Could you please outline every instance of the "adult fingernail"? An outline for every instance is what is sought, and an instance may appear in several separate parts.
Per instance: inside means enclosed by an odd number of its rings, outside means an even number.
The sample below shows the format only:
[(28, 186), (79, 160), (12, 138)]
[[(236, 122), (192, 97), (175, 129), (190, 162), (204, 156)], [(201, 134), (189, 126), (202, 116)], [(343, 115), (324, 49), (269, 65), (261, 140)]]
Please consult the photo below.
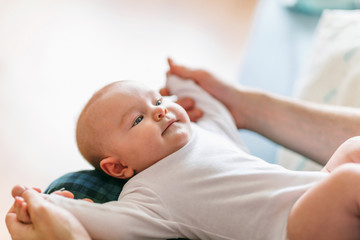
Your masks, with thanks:
[(16, 185), (12, 190), (12, 195), (13, 197), (17, 196), (21, 196), (23, 192), (27, 190), (27, 188), (25, 186), (21, 185)]

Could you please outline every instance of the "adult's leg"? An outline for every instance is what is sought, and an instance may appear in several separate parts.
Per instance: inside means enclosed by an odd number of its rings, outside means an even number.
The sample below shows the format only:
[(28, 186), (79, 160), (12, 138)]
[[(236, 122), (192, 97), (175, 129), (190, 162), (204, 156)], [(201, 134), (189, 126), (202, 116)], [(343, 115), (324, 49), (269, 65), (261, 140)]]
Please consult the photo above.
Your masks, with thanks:
[(307, 191), (296, 203), (292, 209), (289, 216), (287, 229), (288, 231), (288, 238), (291, 240), (307, 240), (311, 239), (324, 240), (345, 240), (360, 239), (360, 164), (345, 164), (336, 169), (325, 179)]

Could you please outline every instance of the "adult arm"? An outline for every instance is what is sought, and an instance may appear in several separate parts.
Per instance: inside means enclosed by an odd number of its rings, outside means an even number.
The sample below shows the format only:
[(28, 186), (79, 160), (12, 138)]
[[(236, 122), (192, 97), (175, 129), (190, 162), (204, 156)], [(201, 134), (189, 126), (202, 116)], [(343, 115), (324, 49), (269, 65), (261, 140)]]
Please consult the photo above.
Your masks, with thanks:
[(177, 75), (182, 78), (188, 78), (192, 79), (200, 86), (224, 104), (229, 109), (235, 120), (236, 124), (239, 129), (247, 129), (258, 133), (281, 145), (299, 153), (324, 165), (325, 165), (338, 146), (347, 139), (353, 136), (360, 135), (360, 110), (353, 108), (323, 105), (289, 98), (253, 89), (228, 84), (219, 80), (208, 72), (201, 70), (194, 70), (174, 63), (173, 61), (169, 60), (170, 69), (168, 73)]
[(360, 112), (358, 109), (345, 107), (324, 105), (310, 102), (292, 99), (254, 90), (237, 89), (237, 97), (236, 101), (239, 102), (236, 113), (241, 115), (243, 119), (244, 128), (254, 131), (284, 146), (324, 165), (325, 165), (337, 148), (345, 141), (349, 138), (360, 134)]

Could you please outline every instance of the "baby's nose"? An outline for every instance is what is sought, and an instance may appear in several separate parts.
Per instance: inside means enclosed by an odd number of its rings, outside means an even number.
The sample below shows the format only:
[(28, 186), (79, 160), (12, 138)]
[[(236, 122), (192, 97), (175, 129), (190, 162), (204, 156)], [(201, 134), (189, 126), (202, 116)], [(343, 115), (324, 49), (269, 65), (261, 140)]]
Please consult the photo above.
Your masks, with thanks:
[(168, 112), (167, 108), (165, 107), (160, 106), (156, 107), (156, 108), (154, 112), (154, 120), (158, 121), (162, 119)]

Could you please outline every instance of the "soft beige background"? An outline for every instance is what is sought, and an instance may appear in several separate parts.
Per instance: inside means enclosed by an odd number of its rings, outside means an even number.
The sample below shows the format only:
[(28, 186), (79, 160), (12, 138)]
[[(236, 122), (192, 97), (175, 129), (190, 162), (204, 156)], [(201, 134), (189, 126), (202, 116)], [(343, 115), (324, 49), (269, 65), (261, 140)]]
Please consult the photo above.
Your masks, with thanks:
[(85, 0), (81, 1), (15, 0), (0, 0), (0, 176), (0, 217), (0, 239), (10, 239), (6, 229), (4, 220), (6, 212), (13, 202), (10, 193), (13, 184), (22, 184), (44, 188), (54, 179), (65, 173), (90, 167), (80, 156), (76, 148), (74, 133), (76, 119), (83, 105), (95, 90), (112, 81), (123, 79), (132, 79), (144, 81), (155, 88), (162, 86), (167, 68), (166, 59), (169, 55), (179, 62), (191, 66), (209, 69), (224, 80), (235, 81), (247, 37), (256, 0), (136, 0), (101, 1)]

